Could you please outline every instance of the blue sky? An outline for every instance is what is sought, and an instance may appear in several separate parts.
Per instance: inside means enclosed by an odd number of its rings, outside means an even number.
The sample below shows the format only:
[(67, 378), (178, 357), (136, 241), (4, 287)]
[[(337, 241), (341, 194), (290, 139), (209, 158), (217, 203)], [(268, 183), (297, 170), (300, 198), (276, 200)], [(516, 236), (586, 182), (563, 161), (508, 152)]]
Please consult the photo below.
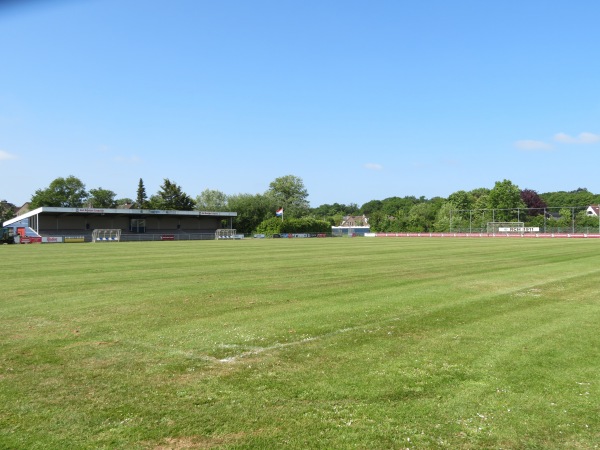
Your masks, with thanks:
[(494, 186), (494, 182), (508, 178), (520, 187), (543, 192), (584, 188), (600, 193), (600, 2), (593, 0), (565, 1), (441, 1), (269, 0), (237, 1), (175, 0), (170, 2), (147, 0), (24, 0), (0, 5), (0, 197), (19, 205), (29, 200), (36, 189), (47, 187), (54, 178), (75, 175), (90, 189), (100, 187), (115, 191), (118, 197), (135, 198), (138, 181), (143, 178), (148, 196), (157, 192), (165, 177), (177, 183), (193, 198), (207, 188), (230, 194), (263, 192), (276, 177), (293, 174), (304, 180), (312, 207), (327, 203), (361, 204), (394, 196), (446, 197), (454, 191)]

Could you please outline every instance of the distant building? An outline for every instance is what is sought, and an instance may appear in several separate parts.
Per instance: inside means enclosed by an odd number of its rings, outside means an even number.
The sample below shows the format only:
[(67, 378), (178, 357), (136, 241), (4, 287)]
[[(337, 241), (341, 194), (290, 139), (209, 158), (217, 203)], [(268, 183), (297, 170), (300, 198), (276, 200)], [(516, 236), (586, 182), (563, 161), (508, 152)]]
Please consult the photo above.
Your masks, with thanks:
[(597, 206), (589, 205), (586, 211), (587, 216), (591, 216), (598, 217), (600, 214), (599, 206)]
[(30, 204), (29, 202), (25, 202), (21, 207), (17, 209), (16, 214), (17, 216), (22, 215), (30, 211)]
[(545, 212), (545, 216), (547, 219), (556, 220), (560, 220), (562, 217), (560, 213), (561, 212), (555, 212), (547, 211)]
[(368, 218), (364, 215), (360, 215), (362, 216), (345, 216), (342, 221), (340, 225), (340, 226), (353, 227), (368, 227)]
[(368, 218), (364, 215), (359, 216), (345, 216), (339, 226), (332, 226), (332, 236), (364, 236), (364, 234), (370, 232), (370, 226), (368, 222)]

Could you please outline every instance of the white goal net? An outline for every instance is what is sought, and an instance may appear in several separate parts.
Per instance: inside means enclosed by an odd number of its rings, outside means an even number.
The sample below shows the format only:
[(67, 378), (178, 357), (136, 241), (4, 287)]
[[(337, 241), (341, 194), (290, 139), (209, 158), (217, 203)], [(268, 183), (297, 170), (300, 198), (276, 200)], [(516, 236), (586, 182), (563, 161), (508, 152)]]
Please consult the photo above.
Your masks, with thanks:
[(119, 242), (121, 235), (121, 229), (95, 229), (92, 233), (92, 242)]

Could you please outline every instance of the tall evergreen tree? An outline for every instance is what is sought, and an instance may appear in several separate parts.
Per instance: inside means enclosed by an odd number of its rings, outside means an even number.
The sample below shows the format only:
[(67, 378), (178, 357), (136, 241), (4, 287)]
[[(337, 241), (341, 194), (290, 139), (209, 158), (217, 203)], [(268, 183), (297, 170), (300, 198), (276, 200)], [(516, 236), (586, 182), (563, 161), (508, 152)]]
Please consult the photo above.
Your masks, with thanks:
[(142, 177), (139, 180), (137, 192), (136, 203), (137, 208), (142, 209), (146, 207), (148, 202), (147, 200), (147, 196)]
[(183, 192), (180, 186), (166, 178), (165, 178), (160, 190), (156, 195), (152, 196), (150, 203), (153, 208), (168, 210), (173, 210), (190, 211), (194, 209), (195, 201), (190, 196)]

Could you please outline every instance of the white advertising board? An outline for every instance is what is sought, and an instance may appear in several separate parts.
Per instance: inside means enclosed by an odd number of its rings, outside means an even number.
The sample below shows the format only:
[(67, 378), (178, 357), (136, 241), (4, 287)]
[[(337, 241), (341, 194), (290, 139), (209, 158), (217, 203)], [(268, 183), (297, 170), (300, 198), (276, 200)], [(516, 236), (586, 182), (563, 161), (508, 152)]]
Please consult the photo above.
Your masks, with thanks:
[(513, 232), (521, 233), (532, 232), (539, 232), (539, 227), (502, 227), (498, 228), (499, 233), (500, 232), (512, 233)]

